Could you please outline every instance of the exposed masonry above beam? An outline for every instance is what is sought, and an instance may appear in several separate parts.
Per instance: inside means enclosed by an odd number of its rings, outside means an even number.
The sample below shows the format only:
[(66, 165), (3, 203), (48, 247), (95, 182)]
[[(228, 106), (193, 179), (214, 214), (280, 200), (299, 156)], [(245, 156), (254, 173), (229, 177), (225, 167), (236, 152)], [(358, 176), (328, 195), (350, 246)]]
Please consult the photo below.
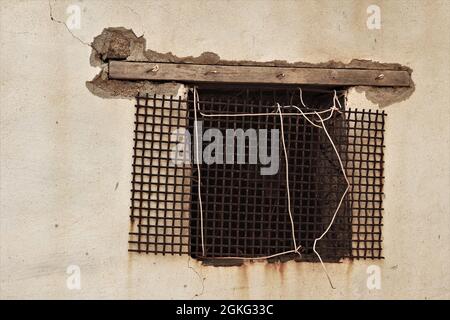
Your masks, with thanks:
[(109, 79), (129, 80), (174, 81), (188, 83), (222, 83), (273, 84), (351, 86), (406, 87), (411, 85), (410, 73), (403, 70), (381, 70), (354, 68), (327, 68), (293, 67), (253, 66), (238, 66), (174, 63), (132, 62), (111, 60), (109, 64)]

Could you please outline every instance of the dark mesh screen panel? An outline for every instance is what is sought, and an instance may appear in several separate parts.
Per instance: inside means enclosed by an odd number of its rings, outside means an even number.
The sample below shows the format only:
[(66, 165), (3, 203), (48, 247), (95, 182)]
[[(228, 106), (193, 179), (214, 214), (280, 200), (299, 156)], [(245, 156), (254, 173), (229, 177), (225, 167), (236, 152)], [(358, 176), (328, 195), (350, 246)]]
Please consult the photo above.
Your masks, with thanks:
[[(178, 254), (186, 253), (198, 258), (233, 257), (257, 257), (270, 255), (293, 249), (290, 218), (287, 211), (286, 170), (283, 149), (279, 146), (279, 169), (276, 175), (261, 175), (261, 164), (200, 164), (200, 182), (196, 164), (174, 164), (170, 162), (170, 153), (179, 141), (174, 141), (171, 132), (180, 127), (186, 128), (193, 134), (193, 100), (158, 96), (141, 96), (137, 98), (131, 217), (130, 251)], [(325, 123), (343, 161), (351, 186), (331, 229), (317, 245), (317, 250), (325, 261), (334, 261), (344, 258), (382, 258), (381, 247), (384, 128), (385, 112), (349, 109), (335, 115)], [(319, 237), (328, 225), (341, 197), (347, 186), (334, 150), (323, 130), (312, 126), (301, 116), (285, 114), (283, 127), (288, 157), (289, 183), (296, 240), (302, 247), (302, 259), (316, 261), (312, 248), (315, 238)], [(200, 91), (200, 109), (205, 113), (257, 113), (276, 112), (273, 103), (301, 105), (294, 90), (251, 90), (241, 91)], [(271, 115), (248, 117), (203, 117), (198, 113), (198, 120), (202, 121), (203, 132), (210, 128), (217, 128), (225, 135), (225, 129), (280, 129), (280, 119), (277, 113)], [(316, 93), (304, 97), (306, 104), (324, 105), (317, 110), (329, 108), (330, 94)], [(198, 183), (202, 191), (205, 257), (202, 256)], [(293, 114), (293, 108), (282, 110)], [(246, 143), (246, 154), (251, 146)], [(204, 141), (203, 148), (210, 142)]]

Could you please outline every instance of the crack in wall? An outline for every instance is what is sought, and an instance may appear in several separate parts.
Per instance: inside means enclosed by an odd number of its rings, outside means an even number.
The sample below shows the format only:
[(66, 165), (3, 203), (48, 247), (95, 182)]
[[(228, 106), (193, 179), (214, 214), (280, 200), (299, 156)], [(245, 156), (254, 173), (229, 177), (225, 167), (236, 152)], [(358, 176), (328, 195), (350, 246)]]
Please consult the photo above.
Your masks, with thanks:
[(125, 5), (124, 7), (128, 9), (131, 12), (138, 17), (140, 22), (142, 33), (141, 37), (143, 37), (145, 34), (144, 24), (143, 26), (141, 15), (137, 13), (134, 9), (129, 6)]
[(66, 29), (71, 35), (74, 39), (78, 40), (81, 44), (91, 47), (93, 50), (97, 50), (92, 46), (92, 44), (86, 42), (81, 39), (73, 33), (66, 23), (60, 20), (56, 19), (53, 15), (53, 8), (51, 4), (51, 2), (50, 0), (48, 1), (49, 9), (49, 15), (51, 20), (56, 23), (64, 25)]
[(205, 288), (205, 284), (204, 286), (205, 280), (206, 278), (201, 275), (195, 268), (190, 265), (191, 258), (188, 254), (187, 267), (192, 270), (198, 277), (201, 282), (202, 288), (201, 292), (199, 293), (194, 294), (193, 298), (192, 296), (191, 299), (191, 300), (204, 294)]

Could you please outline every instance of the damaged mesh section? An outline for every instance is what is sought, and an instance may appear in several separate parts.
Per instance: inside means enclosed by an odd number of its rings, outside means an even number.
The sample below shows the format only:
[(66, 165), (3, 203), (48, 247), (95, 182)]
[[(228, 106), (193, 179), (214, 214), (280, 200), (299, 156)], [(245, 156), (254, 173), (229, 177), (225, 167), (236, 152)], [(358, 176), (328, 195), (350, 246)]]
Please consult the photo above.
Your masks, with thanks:
[[(261, 164), (200, 164), (201, 181), (198, 181), (197, 165), (170, 163), (171, 153), (179, 142), (172, 133), (177, 129), (186, 128), (192, 133), (194, 124), (193, 101), (161, 96), (141, 96), (137, 98), (130, 236), (129, 250), (149, 253), (188, 254), (197, 258), (238, 257), (254, 257), (265, 256), (293, 249), (290, 219), (287, 210), (287, 204), (284, 153), (279, 147), (279, 171), (273, 175), (261, 175)], [(382, 258), (381, 247), (384, 128), (384, 112), (355, 109), (337, 113), (325, 124), (342, 158), (351, 187), (331, 229), (316, 246), (324, 260), (336, 261), (342, 258)], [(303, 117), (285, 115), (284, 120), (284, 134), (288, 156), (291, 203), (297, 243), (302, 245), (302, 259), (316, 261), (312, 251), (314, 239), (320, 236), (328, 225), (346, 186), (336, 155), (324, 132), (308, 123)], [(295, 93), (288, 90), (268, 91), (256, 90), (221, 92), (212, 90), (201, 93), (200, 109), (206, 113), (257, 113), (274, 112), (273, 103), (301, 105)], [(280, 129), (280, 118), (275, 115), (254, 117), (198, 117), (202, 122), (203, 132), (210, 128), (217, 128), (225, 134), (225, 129)], [(305, 102), (329, 108), (330, 95), (317, 94), (305, 96)], [(202, 189), (205, 257), (202, 255), (198, 184)], [(203, 141), (203, 150), (209, 142)], [(250, 145), (246, 145), (246, 154)]]

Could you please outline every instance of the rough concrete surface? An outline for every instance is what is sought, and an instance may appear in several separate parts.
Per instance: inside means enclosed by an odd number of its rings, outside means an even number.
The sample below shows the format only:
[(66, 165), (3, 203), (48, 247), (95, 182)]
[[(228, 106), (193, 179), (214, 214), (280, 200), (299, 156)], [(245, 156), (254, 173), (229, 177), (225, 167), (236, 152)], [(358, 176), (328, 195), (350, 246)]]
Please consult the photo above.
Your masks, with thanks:
[[(289, 299), (314, 298), (344, 299), (401, 298), (429, 299), (450, 298), (450, 195), (450, 74), (450, 38), (445, 36), (450, 28), (449, 1), (376, 1), (381, 9), (381, 30), (369, 30), (366, 25), (368, 7), (374, 1), (358, 0), (328, 1), (119, 1), (50, 1), (54, 21), (49, 16), (49, 1), (13, 1), (0, 0), (0, 154), (0, 298), (175, 298), (198, 299), (210, 298)], [(204, 51), (215, 52), (226, 61), (307, 61), (314, 64), (333, 60), (348, 63), (353, 59), (398, 63), (413, 70), (414, 94), (385, 108), (388, 115), (385, 136), (385, 208), (383, 232), (384, 260), (329, 263), (327, 267), (337, 289), (332, 291), (319, 264), (289, 262), (281, 264), (247, 263), (239, 267), (207, 267), (185, 256), (140, 255), (128, 253), (130, 190), (134, 121), (134, 102), (127, 99), (102, 99), (87, 90), (85, 81), (99, 74), (100, 66), (88, 63), (92, 48), (89, 43), (107, 27), (121, 26), (145, 37), (147, 47), (156, 52), (174, 52), (178, 56), (200, 56)], [(348, 95), (349, 107), (379, 108), (363, 94), (352, 88)], [(68, 5), (79, 4), (81, 11), (81, 29), (65, 28)], [(81, 274), (81, 289), (67, 288), (67, 268), (72, 265), (79, 266)], [(367, 284), (369, 265), (378, 265), (381, 271), (381, 289), (368, 289)], [(141, 53), (142, 43), (137, 41), (129, 55)], [(120, 50), (113, 50), (107, 54), (120, 54)], [(104, 95), (116, 90), (104, 89)]]
[[(112, 60), (162, 62), (196, 64), (217, 64), (224, 65), (257, 66), (300, 67), (333, 68), (355, 68), (397, 70), (404, 70), (412, 74), (412, 69), (397, 63), (383, 63), (376, 61), (357, 59), (352, 59), (349, 63), (345, 63), (332, 60), (318, 63), (298, 62), (289, 62), (285, 60), (275, 60), (262, 62), (245, 60), (222, 60), (218, 54), (211, 52), (204, 52), (197, 56), (179, 57), (170, 52), (162, 53), (146, 48), (146, 41), (143, 35), (139, 37), (131, 30), (121, 27), (109, 27), (104, 29), (100, 35), (96, 36), (91, 44), (92, 50), (90, 60), (92, 66), (100, 66), (102, 71), (91, 81), (86, 82), (88, 89), (93, 93), (102, 97), (128, 97), (136, 95), (136, 91), (148, 88), (153, 89), (159, 92), (164, 92), (166, 83), (162, 88), (158, 89), (159, 85), (148, 81), (123, 81), (123, 88), (118, 81), (107, 79), (108, 68), (107, 61)], [(408, 98), (414, 92), (414, 83), (409, 87), (392, 88), (388, 87), (373, 87), (359, 86), (358, 91), (366, 92), (366, 97), (372, 102), (384, 107)]]

